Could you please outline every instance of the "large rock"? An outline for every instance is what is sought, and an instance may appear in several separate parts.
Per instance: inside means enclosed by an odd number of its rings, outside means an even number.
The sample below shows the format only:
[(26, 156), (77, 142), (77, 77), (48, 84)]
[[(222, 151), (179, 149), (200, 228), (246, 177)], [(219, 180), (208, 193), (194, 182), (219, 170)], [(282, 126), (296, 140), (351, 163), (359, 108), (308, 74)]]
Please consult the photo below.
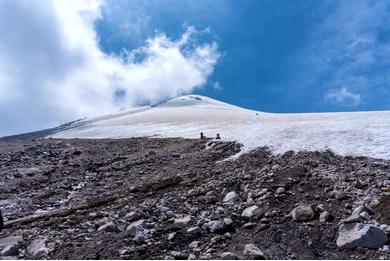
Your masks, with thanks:
[(339, 235), (337, 239), (337, 246), (340, 248), (352, 249), (356, 247), (360, 247), (373, 249), (377, 249), (382, 247), (388, 240), (388, 238), (384, 231), (374, 225), (358, 223), (349, 223), (345, 224), (342, 224), (339, 229)]
[(252, 206), (245, 209), (244, 210), (241, 215), (242, 218), (248, 220), (253, 219), (259, 216), (260, 214), (260, 209), (256, 206)]
[(245, 245), (243, 253), (246, 258), (251, 259), (265, 259), (264, 253), (256, 246), (252, 243)]
[(45, 257), (49, 252), (49, 250), (46, 246), (46, 238), (40, 238), (35, 240), (27, 247), (27, 251), (29, 255), (35, 259), (41, 259)]
[(19, 246), (18, 248), (19, 243), (23, 241), (22, 237), (18, 236), (11, 236), (7, 237), (0, 239), (0, 256), (17, 256), (19, 253)]
[(315, 217), (315, 213), (312, 207), (311, 206), (307, 206), (302, 205), (298, 206), (291, 211), (291, 215), (294, 220), (299, 222), (300, 221), (306, 221), (311, 220)]
[(129, 225), (126, 229), (126, 234), (131, 236), (134, 237), (140, 232), (143, 231), (143, 226), (144, 228), (145, 221), (144, 219), (140, 219), (140, 220), (134, 222)]
[(227, 193), (223, 200), (224, 203), (229, 204), (234, 204), (234, 203), (239, 201), (239, 197), (236, 192), (232, 191), (228, 193)]

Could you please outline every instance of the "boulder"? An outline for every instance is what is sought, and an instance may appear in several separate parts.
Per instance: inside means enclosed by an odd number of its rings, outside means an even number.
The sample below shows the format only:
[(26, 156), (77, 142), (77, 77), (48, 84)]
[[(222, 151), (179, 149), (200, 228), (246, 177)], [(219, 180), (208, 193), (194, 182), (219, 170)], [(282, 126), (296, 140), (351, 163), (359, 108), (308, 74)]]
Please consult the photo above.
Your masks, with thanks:
[(9, 245), (7, 246), (1, 250), (0, 255), (1, 256), (5, 256), (9, 257), (10, 256), (18, 256), (19, 254), (19, 249), (17, 245)]
[(239, 201), (239, 197), (236, 192), (232, 191), (228, 193), (227, 193), (223, 200), (224, 203), (230, 204), (234, 204), (234, 203)]
[(337, 239), (337, 245), (339, 248), (352, 249), (358, 247), (368, 248), (373, 249), (377, 249), (382, 247), (388, 240), (386, 233), (378, 227), (370, 224), (354, 223), (345, 223), (340, 226), (339, 231), (339, 235)]
[(8, 256), (6, 257), (13, 256), (17, 256), (19, 253), (19, 246), (18, 248), (19, 243), (23, 241), (22, 237), (18, 236), (10, 236), (8, 237), (7, 237), (0, 239), (0, 256)]
[(245, 245), (243, 253), (246, 258), (251, 259), (265, 259), (264, 253), (255, 245), (252, 243)]
[(307, 206), (301, 205), (299, 206), (298, 206), (291, 211), (291, 215), (293, 219), (294, 220), (299, 222), (302, 221), (306, 221), (311, 220), (315, 217), (315, 213), (312, 207), (311, 206)]
[(35, 259), (41, 259), (45, 257), (49, 252), (49, 250), (46, 246), (46, 238), (41, 238), (34, 240), (27, 248), (27, 253), (32, 257)]
[(131, 236), (134, 237), (136, 236), (138, 232), (143, 231), (143, 228), (145, 224), (145, 220), (143, 219), (139, 219), (141, 220), (135, 221), (129, 225), (126, 229), (126, 234)]
[(242, 218), (248, 220), (258, 217), (260, 214), (260, 209), (256, 206), (252, 206), (245, 209), (244, 210), (241, 215)]

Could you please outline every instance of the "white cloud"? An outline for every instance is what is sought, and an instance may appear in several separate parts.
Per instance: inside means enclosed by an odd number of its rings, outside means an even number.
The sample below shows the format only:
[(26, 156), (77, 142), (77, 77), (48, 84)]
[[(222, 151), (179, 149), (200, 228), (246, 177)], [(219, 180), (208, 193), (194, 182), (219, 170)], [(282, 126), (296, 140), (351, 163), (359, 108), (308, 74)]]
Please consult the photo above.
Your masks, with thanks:
[(361, 101), (361, 95), (357, 93), (353, 93), (348, 90), (347, 88), (343, 87), (342, 88), (329, 90), (325, 96), (325, 100), (332, 103), (336, 103), (345, 106), (354, 106), (358, 105)]
[[(99, 49), (98, 37), (93, 26), (95, 21), (101, 17), (102, 2), (95, 0), (75, 1), (69, 0), (36, 1), (16, 0), (14, 1), (0, 1), (0, 114), (1, 124), (0, 135), (40, 128), (81, 117), (110, 113), (123, 107), (127, 107), (143, 102), (155, 102), (162, 99), (188, 93), (205, 84), (219, 57), (216, 43), (195, 44), (194, 38), (201, 33), (190, 26), (178, 40), (171, 39), (162, 32), (147, 40), (145, 46), (136, 50), (129, 50), (127, 57), (106, 54)], [(119, 100), (114, 94), (118, 92), (122, 94)]]

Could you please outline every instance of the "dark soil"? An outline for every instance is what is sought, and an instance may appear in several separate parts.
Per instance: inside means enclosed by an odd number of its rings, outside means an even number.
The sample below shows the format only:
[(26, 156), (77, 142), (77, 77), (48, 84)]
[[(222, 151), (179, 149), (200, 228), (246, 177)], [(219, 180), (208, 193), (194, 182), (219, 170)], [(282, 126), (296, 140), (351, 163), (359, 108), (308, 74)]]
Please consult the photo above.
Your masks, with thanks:
[[(340, 221), (350, 215), (354, 207), (364, 204), (373, 206), (377, 220), (382, 224), (390, 224), (390, 189), (385, 181), (390, 179), (390, 161), (359, 157), (343, 157), (329, 152), (288, 152), (282, 155), (273, 155), (264, 147), (233, 160), (225, 160), (240, 151), (240, 145), (234, 143), (212, 142), (205, 140), (135, 138), (112, 140), (61, 140), (57, 139), (19, 140), (11, 139), (0, 141), (0, 204), (7, 226), (0, 234), (0, 238), (8, 236), (23, 236), (19, 258), (33, 258), (26, 248), (34, 239), (45, 237), (49, 259), (126, 259), (203, 258), (220, 259), (223, 252), (231, 252), (242, 259), (244, 244), (253, 243), (270, 259), (390, 259), (389, 251), (363, 249), (341, 250), (336, 245)], [(135, 242), (125, 230), (132, 221), (127, 215), (133, 211), (140, 218), (146, 219), (145, 228), (148, 232), (145, 242)], [(316, 218), (306, 222), (295, 222), (288, 213), (299, 204), (311, 205), (316, 211)], [(49, 213), (56, 210), (73, 208), (84, 204), (88, 205), (65, 215), (44, 217), (22, 223), (11, 223), (16, 219), (39, 213)], [(206, 221), (232, 218), (233, 224), (216, 233), (201, 228)], [(242, 220), (241, 211), (253, 205), (260, 207), (261, 215), (251, 220)], [(229, 191), (235, 191), (242, 200), (232, 205), (223, 204), (223, 198)], [(173, 225), (173, 220), (182, 216), (191, 216), (191, 222), (182, 229)], [(335, 189), (344, 191), (349, 197), (342, 200), (333, 199), (329, 193)], [(318, 217), (321, 208), (329, 212), (333, 219), (328, 222), (320, 222)], [(115, 231), (97, 230), (100, 226), (110, 221), (115, 224)], [(186, 229), (197, 226), (201, 229), (196, 233), (188, 233)], [(189, 244), (194, 241), (199, 241), (199, 247), (190, 249)], [(276, 193), (278, 188), (284, 188), (284, 193)], [(172, 239), (167, 239), (170, 233), (175, 233)], [(170, 210), (174, 216), (167, 215)]]

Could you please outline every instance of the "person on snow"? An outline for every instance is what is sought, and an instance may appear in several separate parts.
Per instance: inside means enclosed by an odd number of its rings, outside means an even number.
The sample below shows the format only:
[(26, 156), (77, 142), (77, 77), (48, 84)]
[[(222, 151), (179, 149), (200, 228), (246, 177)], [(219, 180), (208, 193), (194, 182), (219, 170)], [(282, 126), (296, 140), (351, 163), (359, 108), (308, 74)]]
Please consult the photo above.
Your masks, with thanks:
[(218, 132), (216, 135), (216, 139), (219, 140), (221, 139), (220, 134)]
[(204, 136), (203, 132), (200, 133), (200, 138), (202, 139), (206, 139), (205, 134)]

